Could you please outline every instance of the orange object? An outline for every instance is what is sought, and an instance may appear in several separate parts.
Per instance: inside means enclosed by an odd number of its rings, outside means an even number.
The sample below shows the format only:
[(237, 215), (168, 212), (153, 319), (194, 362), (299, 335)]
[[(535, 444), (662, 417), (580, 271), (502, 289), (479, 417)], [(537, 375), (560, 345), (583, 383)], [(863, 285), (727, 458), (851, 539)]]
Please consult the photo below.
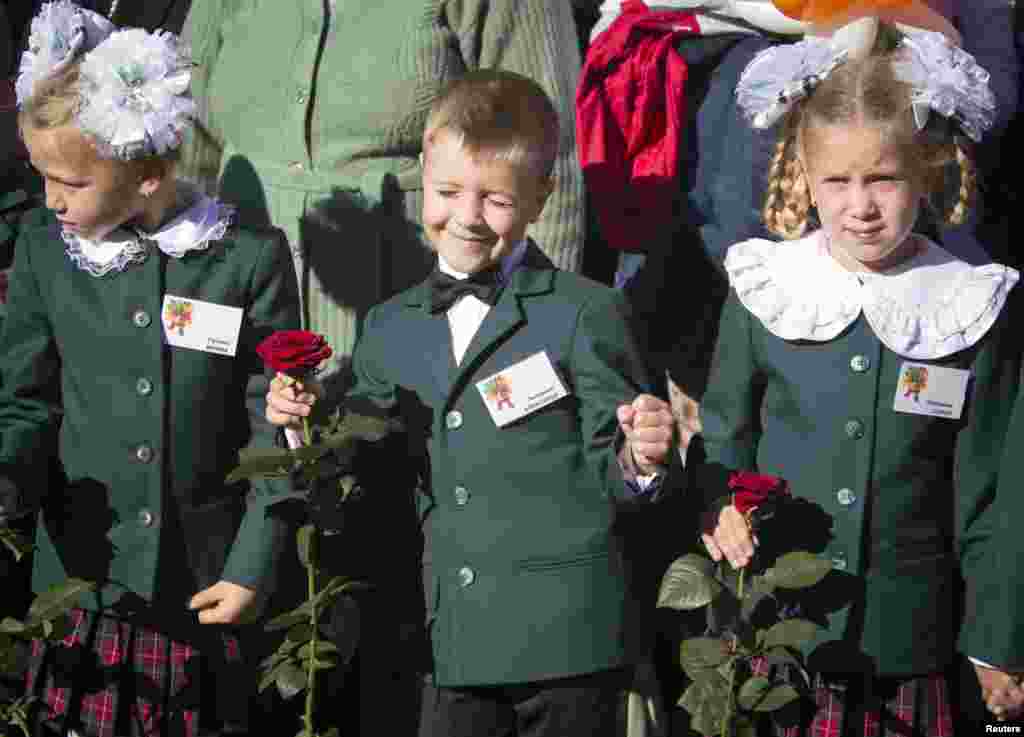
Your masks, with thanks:
[(774, 6), (786, 16), (809, 23), (819, 32), (832, 30), (859, 18), (873, 16), (888, 22), (902, 24), (943, 33), (956, 43), (960, 44), (960, 35), (944, 15), (930, 6), (925, 0), (773, 0)]

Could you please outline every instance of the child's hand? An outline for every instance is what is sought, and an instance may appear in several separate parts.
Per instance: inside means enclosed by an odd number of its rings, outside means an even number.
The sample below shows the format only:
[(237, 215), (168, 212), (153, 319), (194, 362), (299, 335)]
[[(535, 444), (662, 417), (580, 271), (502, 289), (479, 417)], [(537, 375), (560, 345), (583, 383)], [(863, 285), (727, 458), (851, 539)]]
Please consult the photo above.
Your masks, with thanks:
[(703, 527), (702, 540), (713, 560), (717, 562), (725, 557), (734, 569), (742, 568), (749, 564), (753, 556), (756, 540), (752, 538), (747, 519), (731, 504), (722, 508), (716, 521), (712, 512), (706, 516)]
[(990, 712), (1000, 721), (1018, 718), (1024, 714), (1024, 690), (1017, 676), (995, 668), (988, 668), (974, 663), (974, 668), (981, 687), (983, 699)]
[(652, 395), (642, 394), (636, 397), (631, 404), (621, 405), (617, 411), (617, 417), (626, 439), (627, 452), (631, 452), (633, 460), (640, 474), (649, 475), (662, 470), (672, 444), (675, 426), (670, 404)]
[(258, 596), (254, 590), (226, 581), (222, 580), (194, 595), (189, 603), (189, 610), (198, 610), (198, 619), (201, 624), (239, 624), (245, 615), (248, 620), (259, 614), (253, 609)]
[(279, 373), (271, 382), (267, 398), (266, 418), (271, 424), (298, 429), (302, 427), (302, 417), (308, 417), (316, 400), (323, 392), (322, 386), (314, 380), (310, 380), (305, 383)]

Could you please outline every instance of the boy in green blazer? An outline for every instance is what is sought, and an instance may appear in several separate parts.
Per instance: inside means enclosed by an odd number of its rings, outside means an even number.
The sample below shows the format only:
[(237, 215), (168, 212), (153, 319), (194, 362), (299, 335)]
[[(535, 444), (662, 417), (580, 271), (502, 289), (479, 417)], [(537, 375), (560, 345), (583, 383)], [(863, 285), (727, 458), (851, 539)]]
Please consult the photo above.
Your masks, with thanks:
[[(433, 663), (422, 700), (421, 735), (455, 737), (496, 734), (541, 735), (611, 735), (619, 697), (633, 670), (624, 646), (624, 612), (627, 596), (615, 516), (620, 505), (663, 496), (674, 429), (668, 404), (644, 393), (643, 363), (628, 332), (626, 305), (614, 290), (557, 269), (524, 234), (552, 191), (551, 170), (557, 146), (557, 119), (550, 101), (534, 82), (509, 72), (476, 72), (451, 85), (433, 106), (424, 134), (424, 227), (439, 259), (429, 279), (371, 310), (353, 358), (355, 385), (347, 395), (405, 419), (414, 456), (423, 459), (422, 484), (416, 499), (424, 542), (422, 568)], [(273, 383), (267, 417), (278, 425), (293, 425), (310, 410), (315, 394)]]

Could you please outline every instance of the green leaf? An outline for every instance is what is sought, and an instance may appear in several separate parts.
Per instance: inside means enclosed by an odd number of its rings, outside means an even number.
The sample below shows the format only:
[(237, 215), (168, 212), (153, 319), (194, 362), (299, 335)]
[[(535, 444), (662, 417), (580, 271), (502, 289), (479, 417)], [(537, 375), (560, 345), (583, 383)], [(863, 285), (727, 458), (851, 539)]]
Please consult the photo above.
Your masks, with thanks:
[(779, 557), (772, 568), (765, 573), (765, 577), (777, 587), (789, 589), (800, 589), (810, 587), (822, 580), (832, 569), (831, 562), (821, 557), (802, 551), (795, 551)]
[(816, 623), (807, 620), (793, 618), (782, 621), (769, 628), (765, 635), (762, 645), (766, 650), (781, 646), (797, 648), (814, 637), (820, 628)]
[(721, 733), (723, 721), (726, 717), (724, 704), (717, 704), (706, 700), (699, 708), (696, 714), (692, 715), (690, 725), (691, 729), (703, 735), (716, 737)]
[(788, 684), (779, 684), (772, 687), (761, 699), (754, 708), (755, 711), (762, 712), (774, 711), (781, 708), (786, 705), (799, 698), (799, 694), (794, 687)]
[(16, 562), (20, 562), (24, 555), (30, 552), (33, 548), (31, 541), (10, 527), (0, 526), (0, 542), (10, 551)]
[(307, 621), (303, 621), (291, 627), (286, 635), (286, 641), (298, 645), (306, 643), (311, 639), (313, 630), (311, 623)]
[[(339, 652), (338, 647), (332, 642), (324, 640), (325, 641), (318, 640), (316, 647), (316, 657), (332, 655)], [(309, 660), (312, 654), (312, 642), (307, 642), (300, 647), (298, 653), (298, 657), (304, 660)]]
[(684, 692), (677, 703), (692, 715), (696, 715), (704, 702), (711, 700), (723, 701), (728, 696), (728, 681), (712, 668), (703, 672), (699, 678), (695, 679)]
[(263, 626), (266, 631), (277, 631), (290, 628), (311, 618), (312, 610), (315, 601), (317, 608), (321, 611), (337, 597), (342, 594), (350, 594), (371, 588), (368, 584), (343, 577), (334, 577), (326, 587), (311, 600), (307, 600), (294, 609), (276, 616)]
[(306, 524), (299, 528), (296, 535), (298, 555), (303, 565), (308, 568), (311, 563), (310, 553), (311, 551), (311, 545), (315, 531), (314, 525), (310, 524)]
[(291, 450), (285, 449), (242, 449), (239, 453), (240, 464), (228, 474), (226, 484), (231, 484), (243, 479), (264, 478), (287, 478), (295, 464), (295, 459)]
[(265, 690), (269, 685), (274, 684), (283, 698), (288, 700), (306, 688), (307, 682), (306, 673), (292, 661), (282, 663), (263, 677), (260, 684), (260, 691)]
[(719, 666), (730, 657), (725, 643), (720, 638), (699, 637), (687, 639), (683, 641), (680, 648), (680, 663), (687, 672), (698, 671)]
[(80, 596), (95, 589), (95, 583), (75, 578), (69, 578), (65, 582), (53, 585), (35, 598), (30, 607), (26, 619), (26, 624), (31, 626), (44, 620), (49, 620), (68, 613), (77, 605)]
[(746, 710), (753, 710), (760, 701), (772, 688), (772, 683), (769, 679), (759, 676), (753, 676), (744, 682), (740, 688), (737, 695), (737, 702), (740, 707)]
[(27, 629), (26, 624), (18, 620), (11, 617), (5, 617), (0, 623), (0, 633), (7, 634), (21, 634)]
[(269, 632), (288, 629), (298, 624), (309, 620), (312, 612), (312, 603), (308, 600), (294, 609), (278, 615), (269, 621), (264, 625), (264, 629)]
[(713, 601), (722, 589), (722, 585), (714, 579), (714, 564), (710, 559), (694, 554), (689, 554), (672, 562), (663, 577), (659, 591), (657, 606), (681, 610), (690, 610), (702, 607)]
[(785, 647), (775, 647), (764, 654), (768, 662), (772, 665), (788, 666), (800, 673), (806, 685), (810, 687), (811, 681), (810, 674), (808, 673), (801, 660), (797, 657)]

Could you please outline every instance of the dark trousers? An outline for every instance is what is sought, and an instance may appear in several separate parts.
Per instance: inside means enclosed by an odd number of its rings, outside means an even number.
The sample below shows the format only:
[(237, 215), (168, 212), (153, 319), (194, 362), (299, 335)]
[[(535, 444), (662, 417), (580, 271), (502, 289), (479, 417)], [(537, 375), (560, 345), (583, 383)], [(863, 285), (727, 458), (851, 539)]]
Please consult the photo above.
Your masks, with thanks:
[(632, 667), (573, 677), (523, 684), (458, 688), (436, 687), (428, 683), (424, 686), (420, 737), (575, 737), (616, 737), (622, 733), (621, 720), (624, 712), (625, 696), (633, 671)]

